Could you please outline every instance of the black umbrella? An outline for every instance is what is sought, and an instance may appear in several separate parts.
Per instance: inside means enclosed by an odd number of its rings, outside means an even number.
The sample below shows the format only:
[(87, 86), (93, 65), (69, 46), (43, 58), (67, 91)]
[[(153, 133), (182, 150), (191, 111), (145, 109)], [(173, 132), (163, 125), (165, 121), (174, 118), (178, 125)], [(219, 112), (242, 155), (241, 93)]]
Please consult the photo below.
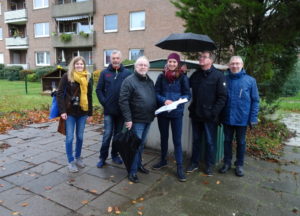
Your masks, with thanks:
[(139, 148), (141, 141), (141, 139), (136, 136), (132, 130), (125, 130), (127, 131), (122, 131), (114, 136), (113, 142), (112, 145), (117, 149), (120, 154), (120, 155), (122, 158), (128, 173), (130, 172), (131, 166), (136, 153), (138, 148)]
[(176, 51), (183, 52), (190, 52), (209, 51), (214, 50), (217, 48), (216, 47), (213, 40), (211, 39), (206, 35), (190, 33), (174, 33), (165, 38), (161, 40), (156, 44), (155, 45), (163, 49)]

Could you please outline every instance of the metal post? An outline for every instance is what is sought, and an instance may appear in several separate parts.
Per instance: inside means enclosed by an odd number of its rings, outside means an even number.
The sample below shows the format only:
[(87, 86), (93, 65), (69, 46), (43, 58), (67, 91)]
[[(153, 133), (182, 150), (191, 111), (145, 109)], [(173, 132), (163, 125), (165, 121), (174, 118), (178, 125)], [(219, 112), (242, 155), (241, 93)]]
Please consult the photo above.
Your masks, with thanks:
[(27, 74), (25, 74), (25, 90), (26, 94), (28, 94), (27, 83)]

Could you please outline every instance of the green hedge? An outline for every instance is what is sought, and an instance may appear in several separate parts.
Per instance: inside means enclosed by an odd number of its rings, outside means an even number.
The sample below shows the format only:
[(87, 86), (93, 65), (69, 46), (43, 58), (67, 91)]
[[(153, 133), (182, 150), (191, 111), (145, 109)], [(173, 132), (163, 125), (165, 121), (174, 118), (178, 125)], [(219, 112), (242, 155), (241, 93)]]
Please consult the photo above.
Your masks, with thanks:
[(53, 66), (44, 66), (46, 67), (42, 67), (36, 68), (33, 72), (35, 73), (39, 80), (43, 77), (41, 76), (43, 76), (55, 70), (57, 68)]
[(23, 70), (23, 67), (21, 66), (7, 66), (9, 67), (4, 67), (2, 71), (3, 71), (2, 74), (3, 79), (6, 79), (10, 81), (19, 80), (20, 78), (20, 76), (19, 75), (21, 70)]

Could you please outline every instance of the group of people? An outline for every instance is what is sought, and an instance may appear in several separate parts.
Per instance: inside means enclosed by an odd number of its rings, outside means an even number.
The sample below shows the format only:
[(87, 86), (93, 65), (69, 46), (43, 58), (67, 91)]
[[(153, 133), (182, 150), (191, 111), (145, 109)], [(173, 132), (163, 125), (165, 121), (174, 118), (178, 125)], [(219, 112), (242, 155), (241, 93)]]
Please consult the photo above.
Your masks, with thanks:
[[(109, 148), (113, 137), (124, 129), (131, 130), (141, 141), (133, 159), (127, 178), (134, 183), (140, 182), (137, 173), (149, 174), (149, 170), (145, 168), (142, 162), (142, 156), (147, 136), (151, 123), (155, 117), (155, 110), (162, 106), (168, 105), (180, 99), (191, 100), (189, 111), (192, 124), (193, 141), (192, 146), (192, 154), (189, 165), (185, 171), (183, 164), (182, 139), (182, 132), (184, 109), (184, 104), (179, 104), (175, 110), (158, 114), (157, 118), (160, 135), (161, 156), (159, 161), (152, 165), (152, 169), (157, 170), (167, 166), (169, 127), (171, 126), (178, 180), (182, 182), (186, 181), (185, 172), (190, 173), (199, 168), (201, 145), (205, 145), (205, 173), (209, 176), (213, 175), (216, 135), (218, 124), (223, 124), (225, 138), (224, 145), (224, 163), (218, 172), (225, 173), (231, 168), (233, 139), (236, 138), (237, 150), (235, 165), (235, 173), (238, 177), (244, 175), (243, 167), (246, 144), (245, 139), (247, 127), (256, 124), (259, 107), (259, 97), (255, 79), (247, 74), (243, 68), (243, 61), (241, 57), (235, 55), (230, 59), (227, 77), (213, 66), (214, 54), (209, 51), (199, 53), (199, 68), (188, 78), (185, 68), (181, 65), (180, 56), (176, 53), (172, 53), (168, 56), (166, 66), (159, 75), (155, 83), (148, 75), (150, 63), (145, 56), (138, 57), (134, 65), (134, 72), (130, 73), (121, 63), (122, 56), (120, 51), (114, 50), (111, 55), (109, 67), (102, 71), (97, 85), (96, 92), (99, 101), (103, 107), (104, 115), (104, 129), (102, 142), (97, 168), (104, 168), (109, 154)], [(57, 97), (61, 117), (66, 120), (66, 150), (68, 161), (68, 168), (70, 172), (76, 172), (84, 166), (81, 156), (84, 129), (86, 120), (91, 122), (92, 116), (92, 83), (89, 74), (86, 70), (85, 60), (81, 57), (75, 57), (71, 62), (67, 73), (62, 77), (58, 89)], [(117, 146), (112, 145), (111, 152), (112, 161), (117, 164), (122, 164), (123, 162), (118, 152)], [(74, 157), (72, 146), (75, 128), (76, 128), (76, 145)]]

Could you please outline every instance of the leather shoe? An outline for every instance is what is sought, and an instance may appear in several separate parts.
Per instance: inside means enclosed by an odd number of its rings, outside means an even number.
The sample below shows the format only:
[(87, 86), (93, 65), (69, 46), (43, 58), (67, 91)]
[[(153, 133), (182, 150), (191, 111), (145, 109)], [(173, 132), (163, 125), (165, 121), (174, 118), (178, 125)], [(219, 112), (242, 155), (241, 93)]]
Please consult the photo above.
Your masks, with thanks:
[(210, 177), (210, 176), (214, 176), (213, 175), (212, 167), (211, 166), (207, 166), (204, 171), (205, 174)]
[(241, 166), (236, 166), (235, 172), (236, 176), (240, 177), (244, 176), (244, 174), (243, 167)]
[(129, 174), (128, 179), (130, 181), (134, 183), (139, 183), (139, 180), (136, 174)]
[(225, 164), (219, 169), (219, 173), (224, 174), (229, 170), (231, 169), (231, 166), (229, 164)]
[(142, 164), (138, 169), (138, 171), (145, 174), (149, 174), (150, 171), (143, 166)]

